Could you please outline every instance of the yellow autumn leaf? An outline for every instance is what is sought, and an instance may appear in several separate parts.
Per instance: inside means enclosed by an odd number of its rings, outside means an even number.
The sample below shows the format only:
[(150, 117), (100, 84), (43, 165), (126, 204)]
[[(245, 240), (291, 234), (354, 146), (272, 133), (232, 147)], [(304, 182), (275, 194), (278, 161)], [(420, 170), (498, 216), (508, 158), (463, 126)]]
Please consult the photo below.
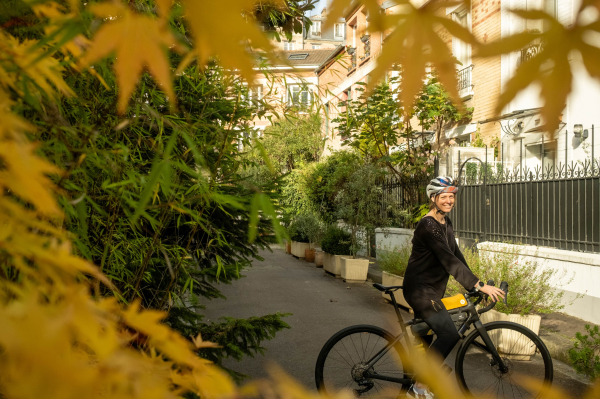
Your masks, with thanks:
[[(105, 23), (94, 36), (89, 48), (82, 59), (82, 66), (88, 66), (114, 53), (116, 58), (114, 67), (119, 87), (118, 111), (124, 112), (130, 97), (144, 68), (148, 69), (173, 104), (175, 100), (175, 96), (172, 86), (170, 61), (167, 54), (168, 48), (178, 48), (179, 44), (169, 29), (165, 20), (135, 13), (127, 7), (120, 3), (111, 3), (106, 2), (93, 5), (89, 8), (96, 15), (105, 19)], [(167, 2), (162, 1), (161, 11), (167, 7)]]
[[(567, 97), (571, 90), (573, 76), (570, 61), (571, 54), (574, 50), (580, 53), (584, 64), (589, 74), (596, 79), (600, 79), (600, 48), (587, 43), (586, 36), (591, 33), (600, 31), (600, 22), (598, 21), (582, 25), (580, 18), (575, 17), (572, 26), (566, 27), (549, 14), (539, 10), (513, 10), (512, 12), (526, 20), (545, 20), (549, 27), (545, 32), (541, 33), (524, 32), (486, 45), (480, 45), (475, 54), (478, 57), (489, 57), (521, 50), (532, 45), (540, 45), (540, 51), (534, 56), (517, 67), (515, 74), (506, 84), (499, 98), (495, 113), (501, 113), (504, 107), (520, 92), (535, 82), (541, 85), (541, 93), (544, 103), (540, 112), (545, 122), (544, 130), (555, 132), (559, 127), (560, 122), (559, 117), (564, 109)], [(584, 2), (578, 13), (582, 12), (591, 2)]]
[(421, 88), (427, 73), (427, 68), (432, 67), (436, 72), (440, 80), (457, 106), (462, 104), (458, 92), (456, 69), (456, 61), (446, 43), (440, 36), (444, 29), (452, 35), (468, 43), (474, 43), (474, 39), (469, 30), (448, 18), (436, 15), (436, 10), (449, 4), (430, 2), (419, 8), (407, 1), (402, 1), (402, 6), (398, 13), (385, 16), (387, 21), (381, 22), (382, 27), (395, 26), (394, 30), (387, 39), (382, 52), (378, 59), (376, 67), (372, 73), (372, 82), (369, 87), (373, 87), (396, 64), (402, 65), (403, 73), (401, 84), (401, 99), (404, 105), (408, 107), (413, 104), (416, 95)]
[[(9, 87), (22, 96), (26, 93), (35, 93), (39, 89), (49, 97), (55, 97), (57, 90), (66, 95), (73, 95), (73, 92), (64, 80), (62, 76), (64, 69), (59, 60), (46, 53), (46, 49), (38, 44), (37, 40), (25, 40), (21, 42), (16, 38), (0, 31), (0, 86)], [(10, 68), (4, 68), (6, 64)], [(31, 85), (32, 81), (36, 86)]]
[[(183, 0), (185, 11), (185, 17), (189, 22), (194, 42), (194, 51), (198, 59), (199, 64), (203, 67), (211, 57), (216, 57), (223, 67), (230, 70), (238, 70), (247, 81), (253, 81), (256, 75), (254, 69), (256, 65), (255, 56), (249, 50), (250, 46), (254, 49), (260, 49), (266, 52), (267, 57), (273, 57), (273, 48), (265, 33), (260, 28), (256, 22), (250, 18), (246, 17), (244, 12), (251, 9), (254, 4), (254, 0), (207, 1), (200, 0)], [(277, 3), (283, 0), (276, 0)]]

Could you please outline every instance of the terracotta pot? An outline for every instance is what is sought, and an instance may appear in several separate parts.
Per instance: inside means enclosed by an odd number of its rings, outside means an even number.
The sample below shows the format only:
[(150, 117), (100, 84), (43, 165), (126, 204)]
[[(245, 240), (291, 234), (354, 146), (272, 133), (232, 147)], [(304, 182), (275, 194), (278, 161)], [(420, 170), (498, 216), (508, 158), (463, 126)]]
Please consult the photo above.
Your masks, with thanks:
[(322, 251), (316, 251), (315, 254), (315, 258), (314, 262), (316, 267), (318, 268), (322, 268), (324, 264), (324, 252)]
[(305, 260), (308, 262), (313, 263), (315, 260), (315, 254), (316, 250), (313, 248), (306, 248), (305, 251)]
[(291, 241), (286, 241), (286, 254), (291, 254)]

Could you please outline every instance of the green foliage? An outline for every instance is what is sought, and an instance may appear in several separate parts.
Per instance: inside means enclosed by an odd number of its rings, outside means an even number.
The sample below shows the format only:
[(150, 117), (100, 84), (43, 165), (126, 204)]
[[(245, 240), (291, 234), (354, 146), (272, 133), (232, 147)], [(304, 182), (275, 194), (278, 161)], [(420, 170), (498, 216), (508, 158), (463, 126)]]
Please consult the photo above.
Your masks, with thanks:
[(404, 245), (391, 247), (387, 246), (379, 247), (378, 245), (377, 251), (378, 257), (377, 262), (380, 269), (391, 274), (403, 277), (407, 267), (412, 250), (412, 246), (410, 242), (408, 242)]
[[(295, 241), (309, 242), (311, 244), (321, 241), (325, 231), (325, 225), (315, 213), (302, 213), (294, 218), (292, 222), (291, 228), (295, 235), (291, 237)], [(295, 236), (304, 238), (306, 240), (295, 240)]]
[(473, 108), (469, 108), (462, 110), (457, 107), (453, 102), (448, 92), (443, 86), (439, 80), (436, 73), (430, 75), (428, 80), (418, 95), (415, 105), (415, 115), (419, 119), (421, 127), (426, 130), (435, 129), (436, 141), (440, 145), (445, 138), (442, 134), (449, 126), (463, 120), (467, 120), (471, 119), (473, 112)]
[(389, 222), (381, 210), (382, 194), (382, 189), (380, 183), (383, 179), (385, 174), (383, 170), (377, 166), (368, 164), (362, 166), (352, 173), (343, 185), (341, 190), (337, 194), (335, 200), (338, 217), (344, 221), (351, 231), (351, 252), (354, 257), (360, 249), (366, 247), (367, 241), (368, 233), (379, 227), (386, 226)]
[(250, 151), (249, 158), (260, 166), (258, 173), (272, 179), (269, 175), (281, 175), (302, 167), (302, 166), (319, 160), (320, 155), (323, 150), (324, 141), (321, 134), (321, 120), (318, 114), (300, 115), (287, 114), (285, 119), (274, 121), (273, 125), (266, 128), (263, 135), (252, 140), (254, 151)]
[(577, 342), (574, 342), (573, 348), (569, 349), (569, 358), (576, 372), (588, 376), (592, 381), (600, 378), (600, 338), (599, 327), (596, 325), (592, 327), (589, 325), (585, 325), (587, 335), (583, 335), (579, 332), (576, 333)]
[(298, 214), (316, 212), (316, 205), (310, 198), (309, 188), (311, 184), (309, 180), (313, 178), (312, 174), (315, 164), (309, 164), (301, 169), (294, 169), (282, 178), (280, 185), (281, 196), (279, 204), (282, 211), (284, 219), (288, 221), (292, 219)]
[(326, 223), (333, 223), (337, 221), (339, 217), (337, 210), (336, 197), (350, 179), (352, 174), (364, 163), (357, 153), (352, 151), (337, 151), (332, 154), (309, 170), (307, 178), (306, 176), (308, 198)]
[[(222, 297), (215, 283), (229, 283), (242, 277), (240, 272), (251, 265), (251, 259), (261, 259), (257, 252), (274, 241), (274, 226), (278, 226), (271, 200), (264, 193), (273, 191), (273, 182), (253, 186), (243, 179), (243, 170), (253, 165), (241, 158), (236, 142), (239, 132), (251, 132), (250, 123), (254, 116), (254, 109), (240, 105), (241, 82), (238, 78), (226, 75), (216, 66), (202, 72), (192, 66), (174, 82), (179, 109), (171, 111), (165, 96), (148, 76), (144, 77), (134, 99), (134, 105), (125, 115), (119, 116), (115, 107), (116, 93), (105, 89), (97, 79), (86, 73), (66, 77), (77, 94), (77, 98), (63, 98), (60, 104), (45, 103), (41, 109), (23, 108), (23, 114), (39, 128), (40, 150), (48, 160), (67, 169), (56, 181), (64, 194), (59, 200), (67, 216), (65, 227), (71, 232), (78, 252), (93, 263), (99, 265), (115, 286), (114, 292), (96, 284), (96, 295), (115, 295), (127, 303), (139, 297), (144, 307), (170, 310), (166, 322), (189, 337), (218, 327), (201, 322), (205, 299)], [(280, 314), (247, 320), (254, 327), (250, 332), (263, 331), (255, 337), (249, 335), (239, 342), (240, 348), (275, 329), (282, 329)], [(214, 357), (229, 356), (225, 348), (211, 349)], [(254, 242), (248, 242), (247, 235), (254, 228), (256, 238)], [(110, 86), (115, 84), (110, 75), (105, 73), (104, 78)], [(228, 329), (227, 321), (219, 328)]]
[(321, 247), (323, 251), (333, 255), (349, 255), (351, 252), (351, 235), (346, 231), (336, 226), (332, 225), (327, 228), (321, 242)]
[[(525, 260), (518, 251), (512, 251), (506, 247), (496, 246), (493, 252), (478, 252), (472, 249), (466, 248), (461, 249), (469, 267), (476, 276), (482, 281), (493, 280), (498, 287), (501, 281), (507, 281), (509, 285), (509, 293), (507, 299), (508, 307), (501, 302), (495, 306), (495, 310), (508, 314), (512, 313), (521, 315), (550, 313), (562, 310), (566, 305), (562, 303), (564, 293), (556, 291), (552, 286), (568, 284), (573, 278), (567, 278), (567, 273), (543, 267), (541, 263), (531, 260)], [(451, 276), (447, 288), (447, 293), (451, 295), (465, 292), (464, 288)]]

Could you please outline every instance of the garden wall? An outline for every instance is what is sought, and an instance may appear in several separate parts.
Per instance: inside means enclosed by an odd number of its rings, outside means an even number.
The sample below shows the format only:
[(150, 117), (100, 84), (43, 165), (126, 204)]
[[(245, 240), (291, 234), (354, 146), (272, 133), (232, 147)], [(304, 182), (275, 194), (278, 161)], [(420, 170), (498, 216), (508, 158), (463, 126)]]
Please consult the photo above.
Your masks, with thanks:
[(567, 305), (563, 311), (568, 314), (596, 324), (600, 324), (600, 254), (587, 253), (526, 245), (517, 245), (498, 243), (484, 242), (477, 245), (479, 252), (487, 251), (491, 252), (508, 251), (512, 249), (521, 253), (524, 259), (540, 262), (543, 266), (567, 273), (566, 281), (573, 277), (572, 281), (563, 285), (555, 285), (556, 289), (564, 292), (564, 302), (569, 302), (574, 299), (577, 294), (583, 294), (583, 298), (578, 299), (571, 305)]
[[(578, 252), (544, 247), (487, 242), (477, 243), (477, 249), (481, 252), (489, 251), (490, 252), (509, 251), (513, 249), (520, 252), (525, 260), (537, 261), (544, 267), (555, 269), (561, 272), (566, 271), (567, 275), (564, 280), (568, 281), (572, 275), (572, 281), (567, 284), (553, 286), (558, 290), (564, 292), (564, 303), (570, 302), (580, 293), (583, 297), (574, 301), (573, 304), (565, 306), (563, 312), (595, 324), (600, 324), (600, 254)], [(412, 240), (414, 230), (400, 228), (376, 229), (376, 244), (378, 256), (386, 248), (392, 248), (405, 245)], [(462, 244), (462, 240), (456, 239)]]

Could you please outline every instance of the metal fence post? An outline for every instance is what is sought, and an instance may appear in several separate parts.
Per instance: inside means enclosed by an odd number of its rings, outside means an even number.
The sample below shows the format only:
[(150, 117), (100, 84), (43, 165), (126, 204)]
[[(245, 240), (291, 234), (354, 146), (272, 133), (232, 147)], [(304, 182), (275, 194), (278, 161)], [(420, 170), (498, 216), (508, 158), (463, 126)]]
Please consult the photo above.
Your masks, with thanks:
[(487, 185), (488, 163), (488, 157), (487, 144), (485, 147), (485, 163), (483, 181), (483, 217), (484, 215), (483, 222), (483, 242), (487, 241), (487, 230), (488, 208)]
[(594, 173), (594, 126), (592, 123), (591, 131), (592, 139), (592, 147), (591, 151), (592, 161), (592, 176)]

